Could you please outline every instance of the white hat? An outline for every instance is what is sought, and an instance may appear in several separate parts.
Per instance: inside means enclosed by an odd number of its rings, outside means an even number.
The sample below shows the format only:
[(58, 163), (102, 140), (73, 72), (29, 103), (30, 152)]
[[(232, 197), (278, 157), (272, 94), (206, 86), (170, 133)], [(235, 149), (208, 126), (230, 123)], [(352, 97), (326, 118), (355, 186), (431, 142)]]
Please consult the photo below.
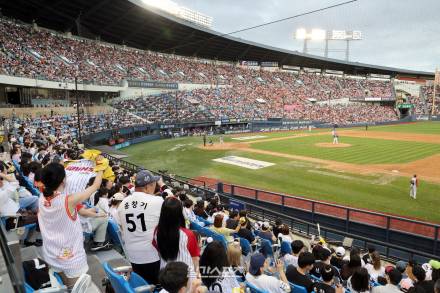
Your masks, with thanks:
[(346, 251), (345, 251), (344, 247), (340, 247), (342, 246), (338, 247), (337, 247), (335, 251), (335, 252), (338, 257), (340, 257), (344, 256)]
[(113, 196), (113, 200), (121, 201), (124, 200), (125, 196), (124, 194), (118, 192), (117, 194), (116, 192)]
[(270, 227), (269, 222), (265, 221), (267, 222), (263, 222), (262, 224), (262, 228), (267, 229)]

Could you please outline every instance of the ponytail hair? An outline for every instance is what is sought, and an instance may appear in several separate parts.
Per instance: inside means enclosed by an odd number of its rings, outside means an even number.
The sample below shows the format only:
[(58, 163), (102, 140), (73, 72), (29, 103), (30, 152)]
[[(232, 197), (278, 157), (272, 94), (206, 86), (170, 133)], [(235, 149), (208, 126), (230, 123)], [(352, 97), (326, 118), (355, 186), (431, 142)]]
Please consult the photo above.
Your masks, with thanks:
[(57, 163), (50, 163), (42, 169), (41, 174), (41, 180), (44, 185), (43, 195), (46, 197), (52, 196), (53, 194), (58, 188), (61, 184), (65, 178), (66, 174), (64, 168), (61, 164)]

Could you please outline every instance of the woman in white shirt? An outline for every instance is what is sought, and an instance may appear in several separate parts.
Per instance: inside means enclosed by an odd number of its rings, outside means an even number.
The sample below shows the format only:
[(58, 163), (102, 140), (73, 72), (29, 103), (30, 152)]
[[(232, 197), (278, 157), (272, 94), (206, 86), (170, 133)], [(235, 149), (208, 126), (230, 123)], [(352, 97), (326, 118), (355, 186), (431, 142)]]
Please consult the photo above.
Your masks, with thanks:
[(234, 288), (239, 288), (240, 286), (236, 278), (234, 271), (228, 262), (226, 251), (223, 245), (217, 241), (213, 241), (207, 245), (200, 259), (200, 267), (204, 269), (200, 270), (202, 282), (210, 291), (223, 292), (233, 292)]
[(365, 267), (367, 270), (369, 274), (371, 279), (375, 282), (377, 282), (379, 276), (384, 277), (385, 275), (385, 268), (381, 265), (381, 261), (380, 254), (376, 251), (371, 255), (372, 263), (365, 264)]

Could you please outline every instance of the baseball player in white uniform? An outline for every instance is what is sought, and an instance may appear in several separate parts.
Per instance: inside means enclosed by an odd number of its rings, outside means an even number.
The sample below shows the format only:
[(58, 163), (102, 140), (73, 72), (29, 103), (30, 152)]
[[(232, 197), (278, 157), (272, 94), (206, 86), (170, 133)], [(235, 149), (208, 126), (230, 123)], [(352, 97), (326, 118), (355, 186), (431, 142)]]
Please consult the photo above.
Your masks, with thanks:
[(410, 197), (414, 199), (416, 199), (416, 198), (418, 183), (417, 175), (415, 175), (411, 178), (410, 183)]
[(335, 128), (333, 128), (332, 132), (333, 140), (333, 144), (337, 144), (339, 143), (338, 139), (338, 135)]

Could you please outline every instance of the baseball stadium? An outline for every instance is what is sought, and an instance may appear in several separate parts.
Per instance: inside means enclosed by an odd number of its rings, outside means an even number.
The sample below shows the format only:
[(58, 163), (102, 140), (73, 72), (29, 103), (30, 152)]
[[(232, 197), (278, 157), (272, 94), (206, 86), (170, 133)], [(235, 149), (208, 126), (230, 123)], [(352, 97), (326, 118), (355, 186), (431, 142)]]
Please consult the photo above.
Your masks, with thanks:
[[(382, 18), (401, 19), (414, 4), (395, 2), (383, 5), (362, 0), (340, 1), (312, 1), (295, 10), (289, 1), (269, 1), (272, 5), (254, 2), (258, 17), (246, 19), (250, 3), (154, 0), (29, 0), (25, 1), (0, 1), (0, 261), (0, 292), (122, 292), (327, 293), (360, 292), (383, 293), (440, 293), (440, 72), (426, 50), (410, 55), (412, 46), (378, 57), (369, 52), (376, 32), (385, 49), (396, 40), (383, 40), (376, 27), (383, 22), (390, 36), (396, 30)], [(440, 4), (426, 0), (426, 7), (413, 10), (414, 15), (429, 22), (432, 10), (437, 12)], [(290, 35), (292, 46), (276, 40)], [(425, 32), (432, 38), (436, 29)], [(417, 64), (420, 57), (428, 66)]]

